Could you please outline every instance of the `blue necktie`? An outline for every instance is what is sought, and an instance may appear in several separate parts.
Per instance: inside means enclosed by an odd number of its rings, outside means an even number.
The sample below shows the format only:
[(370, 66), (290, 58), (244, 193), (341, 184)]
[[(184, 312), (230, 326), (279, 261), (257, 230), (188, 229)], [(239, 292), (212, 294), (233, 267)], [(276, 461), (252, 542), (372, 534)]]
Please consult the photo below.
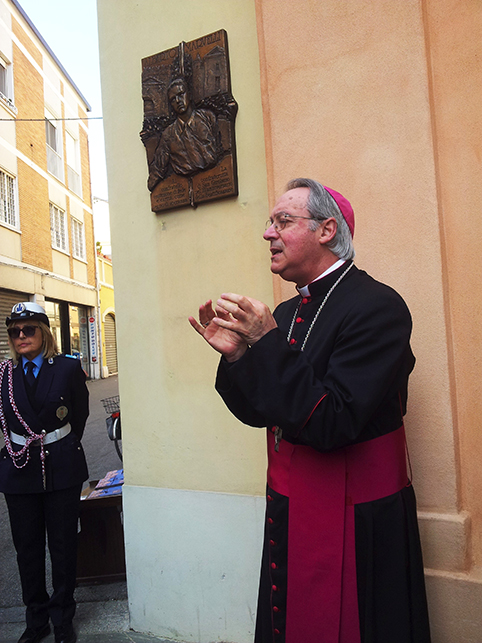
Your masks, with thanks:
[(26, 364), (27, 369), (26, 376), (26, 380), (29, 386), (33, 387), (36, 381), (36, 379), (34, 375), (34, 370), (35, 366), (34, 362), (30, 361), (29, 360)]

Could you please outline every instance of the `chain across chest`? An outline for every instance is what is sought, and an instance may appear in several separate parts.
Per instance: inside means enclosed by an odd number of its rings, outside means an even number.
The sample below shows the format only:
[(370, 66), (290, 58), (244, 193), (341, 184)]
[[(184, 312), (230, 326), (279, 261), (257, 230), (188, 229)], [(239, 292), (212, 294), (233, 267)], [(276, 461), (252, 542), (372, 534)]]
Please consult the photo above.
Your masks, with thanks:
[[(338, 278), (328, 291), (317, 310), (305, 336), (300, 350), (303, 351), (319, 316), (330, 296), (340, 282), (354, 265), (353, 261), (348, 267)], [(294, 326), (303, 302), (301, 299), (294, 314), (288, 333), (287, 338), (288, 344), (290, 342)]]
[[(42, 470), (43, 486), (46, 490), (45, 458), (45, 451), (44, 446), (45, 432), (36, 435), (21, 415), (14, 398), (13, 381), (13, 365), (11, 360), (7, 360), (0, 365), (0, 422), (4, 438), (5, 445), (14, 465), (17, 469), (21, 469), (26, 466), (30, 458), (30, 444), (35, 441), (40, 441), (40, 454)], [(27, 433), (28, 437), (23, 448), (18, 451), (14, 451), (11, 442), (4, 410), (2, 389), (5, 375), (7, 379), (7, 392), (10, 405), (16, 417)], [(23, 464), (19, 464), (22, 459), (24, 460)]]
[[(354, 265), (353, 261), (343, 272), (338, 278), (328, 291), (318, 308), (308, 329), (303, 340), (300, 351), (304, 351), (308, 340), (317, 321), (323, 309), (331, 294), (349, 271)], [(301, 308), (303, 300), (301, 299), (294, 313), (287, 336), (288, 344), (291, 341), (293, 330)], [(275, 442), (275, 451), (279, 452), (279, 445), (282, 438), (282, 429), (277, 425), (274, 432)]]

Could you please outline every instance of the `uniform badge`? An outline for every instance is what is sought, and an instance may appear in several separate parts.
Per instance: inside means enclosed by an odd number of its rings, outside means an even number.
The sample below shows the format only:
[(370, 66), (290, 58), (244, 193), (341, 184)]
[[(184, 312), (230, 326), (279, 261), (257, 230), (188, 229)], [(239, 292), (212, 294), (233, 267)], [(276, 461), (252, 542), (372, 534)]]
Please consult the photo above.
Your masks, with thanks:
[(63, 420), (68, 414), (68, 408), (65, 406), (60, 406), (56, 411), (56, 416), (61, 420)]
[(19, 303), (13, 306), (12, 313), (16, 313), (19, 314), (25, 311), (26, 309), (26, 307), (24, 303)]

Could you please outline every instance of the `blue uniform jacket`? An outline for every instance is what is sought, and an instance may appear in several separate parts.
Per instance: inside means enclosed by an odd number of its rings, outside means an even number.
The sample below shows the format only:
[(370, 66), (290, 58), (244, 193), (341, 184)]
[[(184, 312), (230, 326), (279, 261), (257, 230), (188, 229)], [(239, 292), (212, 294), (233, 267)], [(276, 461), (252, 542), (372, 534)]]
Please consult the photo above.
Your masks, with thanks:
[[(40, 434), (43, 429), (48, 433), (69, 423), (73, 429), (66, 437), (45, 446), (46, 491), (63, 489), (80, 484), (88, 478), (88, 472), (84, 452), (80, 441), (82, 437), (89, 411), (86, 377), (78, 360), (60, 355), (44, 361), (37, 377), (37, 386), (34, 399), (35, 411), (28, 397), (21, 365), (13, 368), (13, 391), (15, 402), (21, 415), (34, 433)], [(5, 446), (0, 453), (0, 491), (8, 494), (25, 493), (39, 493), (44, 491), (40, 454), (40, 447), (30, 445), (30, 461), (21, 470), (15, 467)], [(8, 430), (20, 435), (28, 435), (16, 416), (9, 401), (7, 375), (6, 371), (1, 386), (1, 397)], [(12, 443), (12, 447), (16, 452), (23, 447)]]

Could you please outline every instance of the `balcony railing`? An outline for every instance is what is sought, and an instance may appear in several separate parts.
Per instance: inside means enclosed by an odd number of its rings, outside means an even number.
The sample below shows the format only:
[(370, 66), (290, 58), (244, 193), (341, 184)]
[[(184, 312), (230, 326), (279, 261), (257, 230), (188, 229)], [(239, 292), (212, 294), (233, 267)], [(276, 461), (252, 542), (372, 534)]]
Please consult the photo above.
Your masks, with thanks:
[(68, 186), (70, 190), (79, 196), (82, 196), (82, 192), (81, 179), (80, 175), (72, 168), (69, 166), (67, 166), (68, 174)]
[(47, 146), (47, 168), (50, 173), (57, 177), (60, 181), (64, 182), (64, 176), (62, 158), (59, 154), (48, 145)]

